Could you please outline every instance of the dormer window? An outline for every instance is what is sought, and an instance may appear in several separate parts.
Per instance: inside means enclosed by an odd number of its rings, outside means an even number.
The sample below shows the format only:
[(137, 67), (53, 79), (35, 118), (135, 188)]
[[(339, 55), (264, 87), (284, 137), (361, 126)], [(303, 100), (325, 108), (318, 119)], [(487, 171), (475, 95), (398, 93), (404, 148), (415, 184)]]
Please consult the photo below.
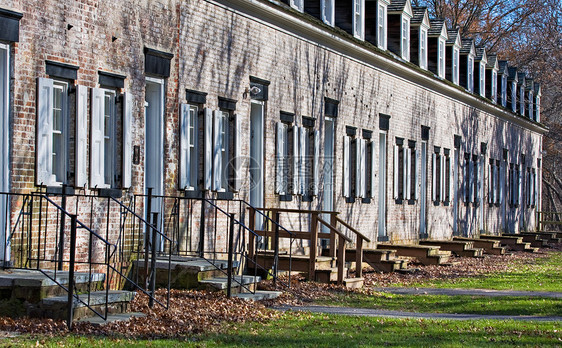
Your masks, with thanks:
[(533, 91), (529, 91), (529, 101), (528, 105), (529, 113), (529, 118), (532, 119), (533, 119), (534, 115), (533, 106), (533, 102), (534, 98), (533, 95)]
[(514, 114), (517, 110), (517, 82), (513, 81), (512, 83), (511, 98), (511, 104), (512, 112), (514, 112)]
[(438, 76), (442, 78), (446, 77), (445, 76), (445, 40), (439, 38), (438, 43), (438, 55), (439, 53), (438, 62)]
[(467, 70), (467, 87), (469, 92), (473, 92), (474, 84), (473, 70), (474, 64), (474, 59), (473, 57), (469, 57), (468, 59)]
[(460, 53), (458, 48), (454, 47), (453, 49), (453, 53), (452, 68), (453, 69), (452, 73), (453, 79), (453, 83), (458, 85), (459, 83), (459, 67)]
[(537, 95), (536, 98), (536, 114), (535, 121), (540, 122), (540, 96)]
[(494, 69), (494, 71), (492, 71), (491, 90), (492, 101), (495, 103), (497, 102), (497, 73)]
[(501, 93), (502, 106), (505, 107), (507, 106), (507, 82), (508, 84), (507, 78), (507, 74), (503, 74), (502, 76), (502, 80)]
[(335, 17), (334, 14), (334, 1), (336, 0), (321, 0), (321, 17), (323, 22), (331, 26), (334, 26)]
[(419, 49), (419, 55), (420, 67), (424, 69), (427, 69), (427, 31), (425, 28), (421, 28), (420, 32), (420, 36), (419, 40), (420, 44)]
[(519, 108), (520, 112), (521, 115), (525, 115), (525, 89), (524, 85), (521, 85), (520, 88), (520, 93), (519, 98), (520, 104)]
[(359, 39), (364, 40), (364, 0), (354, 0), (353, 5), (353, 20), (354, 36)]
[(479, 75), (479, 92), (480, 96), (485, 97), (485, 69), (486, 63), (482, 61), (480, 62)]
[(379, 2), (378, 9), (378, 24), (377, 29), (378, 41), (377, 39), (378, 48), (385, 50), (387, 49), (387, 39), (386, 41), (387, 36), (386, 31), (387, 33), (387, 8), (385, 4)]
[(410, 57), (409, 51), (409, 47), (410, 27), (409, 20), (408, 18), (403, 16), (402, 20), (401, 29), (401, 53), (402, 59), (409, 61)]
[(304, 0), (290, 0), (290, 6), (295, 9), (301, 12), (305, 11), (304, 10)]

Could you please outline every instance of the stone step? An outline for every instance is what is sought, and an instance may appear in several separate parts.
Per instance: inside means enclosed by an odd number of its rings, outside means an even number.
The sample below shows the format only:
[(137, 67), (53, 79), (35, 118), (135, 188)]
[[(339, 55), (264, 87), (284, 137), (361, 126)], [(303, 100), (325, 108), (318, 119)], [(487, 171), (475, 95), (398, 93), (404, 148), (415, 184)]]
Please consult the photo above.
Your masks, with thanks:
[(112, 314), (108, 315), (105, 320), (99, 316), (91, 317), (85, 317), (76, 321), (79, 322), (87, 322), (97, 326), (101, 326), (105, 325), (109, 323), (118, 322), (122, 322), (130, 320), (132, 318), (139, 318), (146, 317), (146, 314), (138, 312), (128, 312), (126, 313), (120, 313)]
[(548, 246), (548, 242), (547, 242), (540, 238), (540, 236), (536, 234), (510, 234), (504, 233), (503, 236), (506, 236), (521, 237), (524, 243), (529, 243), (532, 247), (536, 247), (539, 248)]
[(415, 258), (421, 263), (425, 265), (438, 265), (444, 263), (448, 261), (451, 255), (451, 251), (444, 251), (440, 250), (439, 246), (425, 245), (410, 245), (388, 244), (381, 243), (377, 245), (377, 248), (384, 249), (390, 249), (395, 250), (398, 256), (402, 256)]
[(522, 237), (516, 236), (502, 236), (490, 235), (480, 234), (480, 239), (494, 240), (499, 241), (501, 245), (505, 246), (509, 246), (514, 245), (519, 243), (523, 243), (523, 241)]
[[(277, 269), (280, 271), (287, 270), (303, 272), (309, 272), (310, 257), (307, 255), (289, 255), (285, 254), (283, 255), (279, 255), (278, 260), (278, 265)], [(329, 256), (317, 256), (315, 259), (315, 270), (330, 270), (336, 265), (336, 259)], [(256, 260), (257, 264), (265, 269), (271, 269), (273, 265), (274, 255), (270, 254), (256, 253)], [(249, 265), (250, 268), (253, 265)]]
[[(135, 297), (135, 292), (122, 290), (111, 290), (106, 293), (106, 291), (96, 291), (89, 294), (79, 294), (80, 301), (74, 297), (73, 304), (73, 318), (76, 320), (87, 317), (93, 317), (97, 315), (83, 303), (87, 304), (99, 313), (105, 313), (106, 301), (107, 296), (107, 308), (108, 314), (126, 313), (129, 303)], [(66, 319), (68, 314), (68, 296), (56, 296), (52, 297), (44, 298), (39, 304), (28, 308), (28, 315), (32, 317), (44, 317), (54, 319)]]
[[(8, 269), (6, 270), (0, 270), (0, 298), (5, 299), (15, 299), (32, 303), (37, 303), (44, 298), (52, 296), (62, 296), (67, 293), (58, 283), (65, 287), (69, 285), (69, 276), (68, 271), (61, 271), (43, 270), (47, 275), (37, 270)], [(105, 275), (102, 273), (74, 272), (75, 285), (79, 292), (83, 292), (102, 289)]]
[[(391, 249), (363, 249), (363, 263), (372, 267), (375, 271), (387, 273), (406, 268), (408, 267), (408, 261), (404, 259), (398, 259), (396, 255), (396, 251)], [(355, 249), (348, 249), (346, 252), (346, 262), (355, 262)]]
[(244, 300), (251, 301), (259, 301), (263, 300), (274, 299), (280, 296), (283, 293), (280, 291), (272, 291), (258, 290), (254, 292), (256, 293), (243, 293), (233, 294), (233, 297), (236, 297)]
[(361, 278), (345, 278), (343, 281), (344, 286), (347, 288), (354, 289), (358, 289), (363, 287), (364, 283), (364, 278), (360, 277)]
[(562, 243), (562, 237), (558, 238), (556, 233), (544, 232), (522, 232), (519, 234), (524, 235), (534, 235), (538, 236), (538, 238), (545, 241), (546, 243), (551, 244)]
[(494, 240), (480, 239), (461, 237), (453, 237), (454, 241), (458, 240), (459, 241), (471, 241), (476, 249), (477, 248), (483, 249), (484, 253), (494, 255), (501, 255), (505, 254), (505, 248), (501, 246), (499, 241)]
[(420, 241), (420, 244), (424, 245), (428, 245), (439, 246), (441, 250), (450, 251), (458, 256), (465, 257), (482, 257), (482, 249), (474, 247), (474, 242), (470, 241), (452, 240), (454, 241), (444, 240), (435, 240), (433, 241), (429, 240), (427, 241)]
[[(241, 275), (235, 275), (232, 281), (231, 286), (231, 291), (234, 293), (242, 293), (248, 291), (253, 291), (257, 283), (261, 281), (261, 277), (257, 276)], [(223, 291), (227, 290), (228, 286), (228, 278), (224, 276), (201, 280), (199, 283), (203, 286), (209, 290), (218, 291)]]

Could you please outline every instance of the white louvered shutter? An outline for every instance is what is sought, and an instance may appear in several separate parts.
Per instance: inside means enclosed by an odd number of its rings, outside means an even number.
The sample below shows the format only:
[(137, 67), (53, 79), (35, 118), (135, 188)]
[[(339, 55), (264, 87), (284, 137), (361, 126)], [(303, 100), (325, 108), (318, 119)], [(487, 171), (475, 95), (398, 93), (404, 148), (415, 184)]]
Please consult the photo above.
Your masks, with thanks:
[(284, 180), (285, 182), (284, 173), (285, 160), (284, 155), (284, 147), (286, 146), (284, 142), (285, 139), (284, 136), (285, 125), (281, 122), (277, 122), (276, 127), (276, 184), (275, 193), (280, 194), (285, 194), (284, 189)]
[(523, 176), (522, 167), (523, 167), (521, 163), (517, 168), (518, 172), (518, 181), (517, 186), (518, 184), (517, 200), (517, 204), (521, 204), (522, 202), (522, 174)]
[(492, 203), (496, 203), (498, 200), (497, 201), (498, 182), (498, 170), (496, 165), (494, 163), (492, 166), (492, 177), (493, 175), (492, 182), (493, 192)]
[(420, 165), (420, 150), (416, 150), (416, 154), (414, 166), (414, 198), (419, 200), (420, 196), (420, 180), (419, 175), (421, 170)]
[(394, 182), (393, 195), (394, 199), (398, 199), (399, 197), (399, 147), (398, 145), (394, 145), (394, 149), (393, 176)]
[(445, 181), (446, 183), (445, 176), (445, 157), (444, 155), (440, 155), (440, 173), (439, 177), (440, 181), (440, 198), (439, 196), (440, 201), (445, 201)]
[(76, 133), (75, 176), (75, 186), (82, 188), (87, 185), (87, 179), (88, 175), (87, 170), (87, 158), (88, 122), (87, 106), (88, 94), (88, 87), (84, 86), (78, 85), (76, 91)]
[(355, 182), (355, 197), (359, 198), (363, 197), (362, 184), (362, 166), (363, 168), (362, 161), (363, 158), (362, 153), (362, 139), (356, 139), (355, 142), (356, 163), (355, 168), (356, 170), (354, 174), (356, 179)]
[(307, 180), (306, 176), (308, 171), (307, 170), (307, 129), (304, 127), (299, 127), (299, 187), (299, 193), (303, 195), (307, 193), (306, 186)]
[(101, 88), (92, 88), (91, 108), (90, 157), (90, 186), (93, 188), (103, 188), (107, 186), (105, 183), (104, 156), (104, 92)]
[(291, 194), (296, 195), (299, 190), (299, 169), (300, 171), (299, 162), (300, 153), (299, 148), (299, 127), (295, 125), (292, 128), (292, 147), (293, 151), (292, 156), (292, 178), (293, 184), (291, 190)]
[(52, 122), (53, 96), (53, 80), (45, 78), (37, 78), (37, 125), (36, 148), (36, 185), (50, 185), (54, 180), (52, 173), (53, 164), (52, 161), (52, 132), (53, 126)]
[(453, 201), (454, 181), (454, 167), (453, 169), (454, 163), (454, 159), (450, 157), (449, 158), (448, 174), (449, 178), (449, 185), (447, 189), (448, 191), (448, 201), (451, 202)]
[(533, 205), (536, 206), (538, 205), (540, 197), (539, 198), (539, 194), (540, 182), (539, 181), (540, 179), (537, 174), (537, 170), (533, 170), (534, 192), (534, 200)]
[(500, 204), (504, 202), (505, 182), (505, 171), (504, 162), (500, 162), (499, 173), (499, 195), (498, 199)]
[(343, 141), (343, 173), (342, 177), (343, 195), (345, 197), (350, 197), (350, 179), (349, 174), (350, 152), (350, 139), (348, 136), (344, 136)]
[(438, 181), (437, 174), (437, 170), (436, 166), (437, 162), (436, 153), (432, 153), (432, 199), (433, 201), (437, 201), (437, 179)]
[(312, 191), (313, 195), (317, 196), (319, 192), (320, 174), (320, 130), (314, 130), (314, 156), (313, 171), (314, 169), (313, 176), (313, 184)]
[(190, 161), (189, 140), (190, 142), (189, 125), (190, 121), (189, 119), (190, 115), (189, 110), (189, 105), (182, 103), (180, 106), (180, 166), (179, 170), (180, 176), (179, 189), (185, 189), (190, 186), (189, 179)]
[(476, 203), (480, 203), (481, 199), (483, 182), (483, 176), (484, 172), (483, 161), (481, 157), (480, 161), (475, 163), (475, 167), (477, 180), (476, 184), (475, 201)]
[(131, 187), (132, 181), (132, 157), (133, 153), (132, 140), (132, 128), (133, 117), (132, 113), (133, 104), (132, 97), (131, 93), (124, 93), (123, 120), (123, 152), (122, 187), (127, 188)]
[(208, 109), (204, 109), (204, 175), (203, 173), (204, 181), (204, 190), (210, 190), (212, 182), (213, 144), (212, 140), (213, 136), (213, 119), (212, 110)]
[(212, 183), (213, 181), (212, 188), (214, 190), (218, 190), (222, 187), (221, 183), (222, 163), (221, 152), (222, 142), (226, 139), (223, 139), (222, 134), (222, 128), (223, 126), (221, 118), (222, 118), (222, 112), (219, 110), (215, 110), (213, 114), (213, 158)]
[(377, 171), (376, 163), (375, 142), (376, 141), (371, 141), (371, 178), (370, 176), (371, 183), (370, 188), (371, 186), (371, 198), (375, 199), (375, 195), (376, 175), (376, 169)]
[(474, 201), (475, 196), (474, 189), (475, 172), (475, 168), (474, 161), (469, 159), (469, 191), (468, 189), (469, 195), (469, 202), (473, 203), (475, 200)]
[(409, 200), (411, 199), (411, 194), (412, 190), (411, 185), (411, 149), (407, 147), (404, 151), (404, 184), (405, 198)]
[(242, 162), (242, 122), (241, 118), (237, 113), (233, 117), (234, 121), (233, 122), (234, 128), (233, 132), (234, 138), (234, 149), (233, 153), (234, 171), (234, 177), (233, 190), (237, 192), (240, 191), (242, 182), (242, 168), (241, 170)]

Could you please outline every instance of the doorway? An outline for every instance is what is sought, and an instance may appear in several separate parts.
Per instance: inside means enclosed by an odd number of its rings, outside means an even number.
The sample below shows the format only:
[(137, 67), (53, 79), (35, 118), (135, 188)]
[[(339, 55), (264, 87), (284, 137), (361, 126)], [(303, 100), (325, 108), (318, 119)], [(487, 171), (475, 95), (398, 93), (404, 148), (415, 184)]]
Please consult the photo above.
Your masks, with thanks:
[(378, 170), (379, 174), (378, 187), (379, 185), (378, 198), (378, 241), (387, 241), (388, 237), (386, 227), (386, 209), (387, 201), (386, 203), (387, 179), (387, 135), (384, 131), (379, 134), (379, 166)]
[[(250, 204), (255, 207), (260, 208), (264, 206), (264, 152), (264, 103), (260, 101), (251, 100), (250, 121)], [(256, 218), (255, 229), (259, 230), (263, 230), (263, 217), (257, 213)]]
[(424, 239), (428, 237), (427, 228), (427, 220), (426, 222), (427, 214), (427, 142), (423, 141), (421, 144), (421, 172), (420, 195), (420, 219), (419, 238)]
[[(148, 194), (149, 189), (152, 189), (152, 194), (156, 196), (163, 195), (163, 161), (164, 155), (163, 151), (164, 93), (164, 80), (146, 77), (145, 105), (145, 194)], [(153, 221), (154, 213), (158, 213), (156, 224), (157, 228), (162, 231), (163, 210), (161, 206), (162, 198), (153, 198), (150, 204), (150, 211), (146, 210), (147, 221)], [(159, 242), (159, 252), (163, 247), (163, 243)], [(146, 207), (148, 208), (148, 201)]]

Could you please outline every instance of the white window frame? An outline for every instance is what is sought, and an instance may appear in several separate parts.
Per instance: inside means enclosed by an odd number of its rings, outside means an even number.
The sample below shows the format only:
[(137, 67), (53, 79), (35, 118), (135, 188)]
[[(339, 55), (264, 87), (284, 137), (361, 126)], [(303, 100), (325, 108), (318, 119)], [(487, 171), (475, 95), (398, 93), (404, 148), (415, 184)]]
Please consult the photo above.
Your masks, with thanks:
[[(51, 156), (53, 156), (52, 167), (53, 182), (50, 184), (60, 185), (66, 182), (66, 178), (68, 159), (68, 130), (67, 128), (69, 113), (68, 95), (69, 83), (57, 80), (53, 80), (53, 101), (51, 113), (51, 117), (53, 118), (51, 131), (53, 138), (51, 152)], [(54, 115), (56, 107), (55, 102), (55, 91), (60, 91), (61, 95), (61, 115), (60, 119), (61, 125), (60, 124), (61, 129), (59, 131), (55, 130), (55, 124)], [(60, 135), (60, 147), (57, 150), (54, 138), (55, 134)]]
[(478, 64), (480, 64), (479, 73), (479, 92), (480, 96), (484, 97), (486, 96), (485, 89), (485, 75), (486, 63), (483, 61), (482, 61)]
[(459, 69), (460, 51), (457, 47), (453, 47), (453, 57), (452, 66), (453, 64), (452, 71), (452, 77), (453, 83), (459, 85)]
[(420, 27), (419, 38), (419, 54), (420, 68), (427, 70), (428, 66), (427, 61), (427, 41), (428, 31), (425, 27)]
[(304, 0), (290, 0), (290, 6), (295, 9), (301, 12), (305, 11), (304, 10)]
[(230, 159), (229, 153), (230, 123), (231, 112), (226, 110), (217, 110), (216, 115), (213, 119), (213, 138), (215, 139), (213, 159), (213, 184), (214, 182), (213, 190), (219, 192), (226, 192), (228, 188), (228, 163)]
[(438, 61), (438, 75), (441, 79), (445, 77), (445, 66), (446, 62), (445, 57), (446, 52), (445, 49), (445, 41), (441, 36), (438, 40), (438, 56), (439, 54)]
[(321, 0), (321, 17), (323, 22), (328, 25), (333, 26), (334, 26), (335, 18), (335, 0)]
[(540, 122), (540, 99), (541, 99), (540, 95), (537, 95), (536, 98), (536, 104), (535, 109), (536, 114), (535, 119), (536, 122)]
[(519, 94), (519, 98), (520, 106), (519, 104), (520, 111), (520, 115), (524, 116), (525, 114), (525, 89), (524, 85), (522, 85), (518, 88), (520, 88)]
[(492, 101), (493, 103), (497, 103), (497, 74), (496, 70), (492, 70), (492, 74), (491, 79), (492, 77), (491, 84), (491, 93)]
[[(110, 187), (114, 186), (115, 160), (115, 131), (116, 109), (116, 93), (114, 90), (104, 89), (104, 164), (104, 181), (107, 186)], [(108, 101), (110, 103), (109, 110), (106, 110)]]
[(517, 83), (516, 81), (512, 81), (511, 100), (511, 106), (512, 112), (516, 113), (517, 109)]
[(402, 14), (401, 25), (401, 58), (407, 61), (411, 60), (410, 59), (410, 20), (407, 16), (403, 15)]
[(181, 143), (182, 151), (181, 156), (185, 156), (180, 163), (181, 166), (180, 171), (185, 171), (185, 174), (181, 174), (183, 177), (180, 189), (191, 191), (195, 190), (197, 188), (199, 157), (199, 141), (198, 137), (199, 131), (199, 106), (192, 104), (184, 104), (185, 110), (185, 115), (182, 115), (181, 126), (181, 142), (185, 142), (185, 144)]
[(502, 103), (501, 103), (503, 107), (507, 107), (507, 83), (508, 83), (507, 79), (507, 75), (504, 73), (502, 76), (502, 81), (501, 92), (502, 96), (501, 97)]
[(472, 93), (474, 89), (474, 75), (473, 77), (474, 69), (473, 71), (474, 65), (474, 58), (471, 56), (468, 57), (467, 68), (467, 87), (468, 91)]
[(377, 31), (377, 44), (379, 48), (383, 50), (387, 50), (387, 5), (379, 1), (378, 7), (377, 12), (378, 10), (377, 16), (378, 20)]
[[(2, 132), (0, 135), (0, 157), (1, 155), (0, 162), (2, 176), (0, 178), (0, 192), (9, 192), (9, 155), (10, 151), (9, 130), (9, 105), (10, 101), (9, 88), (10, 45), (0, 43), (0, 121), (0, 125)], [(7, 203), (0, 203), (5, 209)], [(0, 222), (4, 221), (7, 225), (7, 221), (5, 221), (0, 218)], [(0, 236), (1, 236), (6, 231), (1, 231)], [(1, 229), (5, 226), (0, 226)]]
[(359, 38), (357, 39), (363, 40), (365, 31), (365, 0), (353, 0), (352, 6), (353, 6), (352, 12), (353, 18), (352, 22), (353, 26), (353, 33), (354, 37)]
[(529, 104), (528, 102), (529, 117), (530, 119), (534, 119), (533, 101), (534, 100), (533, 91), (529, 91)]

